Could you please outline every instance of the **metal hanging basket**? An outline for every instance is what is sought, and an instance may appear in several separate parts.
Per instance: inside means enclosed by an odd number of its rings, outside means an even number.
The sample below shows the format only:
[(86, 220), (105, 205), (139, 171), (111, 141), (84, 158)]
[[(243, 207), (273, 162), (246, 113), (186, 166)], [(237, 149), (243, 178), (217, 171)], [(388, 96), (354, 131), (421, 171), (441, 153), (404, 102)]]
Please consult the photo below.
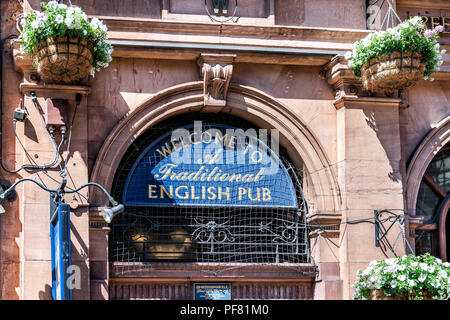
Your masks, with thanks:
[(365, 63), (361, 69), (361, 77), (363, 85), (366, 89), (373, 92), (380, 91), (390, 91), (407, 88), (414, 85), (419, 79), (423, 78), (427, 62), (420, 53), (409, 51), (405, 52), (394, 52), (389, 54), (378, 56)]
[(59, 38), (49, 38), (41, 40), (33, 55), (34, 63), (42, 80), (49, 83), (64, 84), (73, 84), (88, 76), (93, 68), (93, 44), (81, 38), (71, 38), (67, 36)]

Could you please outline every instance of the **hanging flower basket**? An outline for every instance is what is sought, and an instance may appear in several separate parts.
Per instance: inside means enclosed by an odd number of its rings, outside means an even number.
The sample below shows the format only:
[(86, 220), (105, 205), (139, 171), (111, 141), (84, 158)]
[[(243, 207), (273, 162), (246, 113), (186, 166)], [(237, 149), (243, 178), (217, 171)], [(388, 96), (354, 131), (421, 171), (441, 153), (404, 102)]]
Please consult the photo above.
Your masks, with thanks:
[(358, 271), (357, 280), (353, 287), (355, 290), (354, 295), (354, 299), (361, 300), (444, 300), (449, 298), (450, 294), (450, 264), (428, 254), (420, 256), (408, 255), (401, 257), (376, 261), (372, 261), (366, 269)]
[(74, 83), (90, 75), (94, 60), (92, 51), (93, 45), (92, 43), (80, 38), (71, 39), (68, 36), (59, 38), (48, 38), (45, 40), (41, 40), (38, 47), (36, 47), (34, 55), (34, 63), (42, 79), (47, 82), (60, 83)]
[(359, 76), (365, 89), (371, 91), (391, 91), (406, 88), (412, 86), (420, 79), (431, 80), (430, 75), (437, 71), (442, 63), (442, 56), (446, 50), (441, 50), (438, 42), (439, 33), (443, 31), (443, 26), (438, 26), (432, 30), (426, 30), (421, 17), (414, 17), (387, 31), (380, 31), (370, 34), (365, 38), (354, 43), (352, 51), (347, 53), (348, 65), (352, 69), (356, 76)]
[(361, 78), (363, 85), (366, 89), (374, 92), (379, 91), (387, 91), (407, 88), (414, 85), (419, 80), (424, 77), (426, 65), (426, 61), (420, 53), (411, 51), (407, 52), (399, 52), (397, 51), (392, 53), (378, 56), (366, 62), (361, 69)]
[[(415, 293), (410, 294), (404, 293), (400, 294), (395, 292), (388, 296), (385, 292), (384, 290), (379, 289), (377, 290), (372, 290), (368, 300), (413, 300), (414, 298)], [(421, 300), (434, 300), (429, 292), (426, 291), (421, 293)]]
[(22, 50), (32, 56), (34, 64), (42, 80), (49, 83), (70, 84), (76, 83), (97, 71), (108, 66), (111, 60), (112, 47), (107, 41), (107, 27), (99, 20), (94, 18), (90, 21), (81, 9), (73, 6), (69, 7), (56, 1), (51, 1), (46, 4), (42, 2), (43, 12), (31, 11), (21, 22), (23, 29), (20, 36), (22, 43)]

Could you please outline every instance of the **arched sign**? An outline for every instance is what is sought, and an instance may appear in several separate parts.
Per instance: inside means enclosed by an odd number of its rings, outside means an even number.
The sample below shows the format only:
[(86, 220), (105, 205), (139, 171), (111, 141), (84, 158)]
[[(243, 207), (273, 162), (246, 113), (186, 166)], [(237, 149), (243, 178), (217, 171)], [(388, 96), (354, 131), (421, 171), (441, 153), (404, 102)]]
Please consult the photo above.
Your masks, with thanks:
[(125, 186), (122, 202), (126, 205), (143, 206), (207, 206), (222, 207), (227, 206), (246, 207), (250, 206), (255, 207), (298, 208), (296, 194), (291, 178), (276, 153), (263, 142), (266, 130), (255, 131), (239, 129), (217, 124), (196, 122), (192, 125), (181, 127), (160, 137), (145, 149), (132, 167)]

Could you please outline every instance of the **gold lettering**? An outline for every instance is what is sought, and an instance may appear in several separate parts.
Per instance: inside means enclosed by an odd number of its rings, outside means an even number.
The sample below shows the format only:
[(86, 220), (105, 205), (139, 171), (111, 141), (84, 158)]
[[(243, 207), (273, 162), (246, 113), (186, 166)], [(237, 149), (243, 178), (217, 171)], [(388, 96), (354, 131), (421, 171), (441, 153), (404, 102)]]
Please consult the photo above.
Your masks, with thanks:
[(248, 196), (251, 201), (260, 201), (260, 188), (256, 188), (257, 190), (257, 197), (255, 198), (252, 197), (252, 193), (251, 188), (248, 188)]
[(184, 136), (180, 136), (179, 141), (180, 139), (183, 148), (187, 146), (189, 146), (189, 144), (186, 144), (183, 137)]
[(204, 167), (205, 166), (201, 166), (197, 172), (193, 172), (190, 174), (188, 176), (187, 180), (190, 181), (197, 181), (197, 179), (201, 172), (203, 171)]
[(195, 138), (193, 141), (192, 137), (197, 133), (195, 132), (193, 132), (193, 133), (189, 135), (190, 143), (193, 144), (197, 144), (201, 143), (201, 141), (195, 142), (194, 143)]
[[(240, 174), (234, 174), (232, 175), (237, 177), (234, 178), (236, 182), (240, 182), (242, 178), (242, 175)], [(231, 181), (232, 181), (231, 177), (230, 180)]]
[(242, 196), (247, 193), (247, 189), (240, 187), (238, 189), (238, 198), (240, 202), (242, 200)]
[(226, 195), (227, 196), (227, 200), (230, 200), (230, 188), (228, 187), (226, 187), (226, 191), (224, 192), (222, 192), (222, 188), (220, 187), (218, 187), (218, 196), (219, 200), (222, 200), (222, 195)]
[(248, 151), (249, 148), (253, 148), (253, 146), (251, 145), (247, 142), (245, 143), (246, 147), (244, 150), (243, 155), (245, 155)]
[(440, 19), (440, 17), (431, 17), (431, 29), (434, 29), (435, 27), (440, 25), (439, 21)]
[(237, 139), (236, 136), (231, 136), (229, 140), (229, 142), (228, 146), (230, 149), (234, 149), (235, 148), (236, 140)]
[(166, 143), (164, 148), (164, 146), (162, 146), (162, 150), (161, 152), (158, 148), (156, 151), (164, 158), (165, 158), (169, 155), (170, 155), (172, 151), (171, 150), (168, 144), (169, 143)]
[[(252, 161), (256, 164), (261, 162), (262, 160), (262, 153), (259, 151), (254, 151), (251, 155), (251, 157)], [(258, 157), (254, 156), (256, 155), (260, 155)]]
[(445, 23), (447, 22), (445, 21), (449, 19), (447, 17), (443, 17), (443, 21), (444, 31), (443, 33), (450, 33), (450, 29), (448, 28), (450, 25), (450, 23)]
[(195, 186), (191, 186), (191, 199), (196, 200), (200, 199), (201, 198), (197, 196), (196, 198), (195, 193)]
[(149, 185), (149, 198), (152, 199), (156, 199), (157, 197), (157, 196), (153, 194), (156, 193), (156, 190), (153, 189), (156, 188), (156, 185)]
[(173, 180), (175, 176), (175, 173), (172, 172), (172, 168), (177, 166), (174, 164), (165, 164), (159, 169), (159, 173), (164, 175), (161, 178), (159, 174), (154, 174), (155, 179), (163, 180), (167, 179), (171, 174), (171, 180)]
[(257, 174), (255, 175), (254, 182), (259, 182), (264, 176), (262, 175), (264, 171), (265, 168), (261, 168)]
[(169, 187), (170, 192), (167, 191), (163, 185), (160, 185), (160, 198), (162, 199), (164, 198), (164, 194), (166, 194), (171, 200), (173, 197), (173, 187), (171, 184)]
[[(212, 137), (210, 133), (206, 131), (202, 133), (201, 138), (203, 143), (207, 144), (211, 143)], [(207, 134), (209, 135), (209, 139), (207, 142), (204, 137), (206, 133)]]
[(206, 198), (205, 193), (206, 195), (206, 190), (205, 186), (202, 186), (202, 200), (205, 200)]
[(214, 193), (215, 189), (215, 187), (208, 187), (207, 191), (209, 195), (208, 198), (208, 200), (215, 200), (216, 198), (216, 194)]
[(215, 141), (215, 143), (218, 143), (218, 141), (221, 141), (221, 143), (224, 147), (226, 146), (227, 134), (226, 134), (221, 137), (221, 136), (220, 132), (216, 132)]
[(211, 181), (212, 177), (216, 172), (218, 169), (219, 171), (218, 167), (215, 167), (210, 173), (208, 176), (207, 181)]
[(254, 177), (254, 175), (252, 174), (246, 174), (243, 176), (242, 177), (241, 181), (244, 182), (252, 182)]
[(270, 201), (271, 199), (271, 190), (267, 188), (263, 188), (263, 201)]
[(173, 151), (177, 151), (181, 149), (181, 146), (174, 143), (177, 141), (173, 140), (172, 140), (170, 141), (173, 147), (172, 151), (173, 149)]
[[(189, 198), (188, 187), (186, 186), (180, 186), (175, 189), (175, 194), (178, 198), (183, 199), (187, 199)], [(180, 196), (179, 191), (181, 188), (186, 189), (186, 193), (185, 191), (184, 195), (181, 195)]]

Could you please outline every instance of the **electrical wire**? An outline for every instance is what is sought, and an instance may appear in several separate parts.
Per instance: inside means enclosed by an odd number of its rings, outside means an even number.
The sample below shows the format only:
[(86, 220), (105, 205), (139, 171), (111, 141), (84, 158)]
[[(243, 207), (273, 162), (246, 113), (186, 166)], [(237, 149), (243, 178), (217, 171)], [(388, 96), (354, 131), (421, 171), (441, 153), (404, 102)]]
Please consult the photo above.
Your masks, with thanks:
[[(40, 116), (41, 122), (47, 134), (48, 140), (51, 142), (54, 153), (54, 157), (53, 161), (49, 164), (40, 165), (34, 164), (25, 164), (16, 170), (12, 170), (5, 167), (2, 162), (0, 162), (1, 166), (6, 172), (15, 174), (24, 169), (43, 170), (51, 168), (58, 163), (59, 153), (59, 148), (62, 143), (58, 146), (53, 136), (46, 127), (45, 121), (40, 111), (39, 107), (37, 103), (35, 94), (31, 93), (31, 97), (36, 109)], [(27, 156), (30, 160), (32, 158), (22, 142), (18, 135), (16, 125), (17, 120), (13, 118), (13, 128), (15, 136), (20, 145)]]
[(70, 155), (71, 138), (72, 136), (73, 126), (77, 111), (80, 101), (77, 101), (72, 118), (69, 130), (69, 134), (68, 138), (67, 147), (66, 149), (67, 153), (66, 159), (62, 159), (64, 160), (64, 167), (61, 168), (61, 165), (60, 168), (60, 176), (64, 178), (67, 176), (67, 171), (66, 169), (67, 165)]

